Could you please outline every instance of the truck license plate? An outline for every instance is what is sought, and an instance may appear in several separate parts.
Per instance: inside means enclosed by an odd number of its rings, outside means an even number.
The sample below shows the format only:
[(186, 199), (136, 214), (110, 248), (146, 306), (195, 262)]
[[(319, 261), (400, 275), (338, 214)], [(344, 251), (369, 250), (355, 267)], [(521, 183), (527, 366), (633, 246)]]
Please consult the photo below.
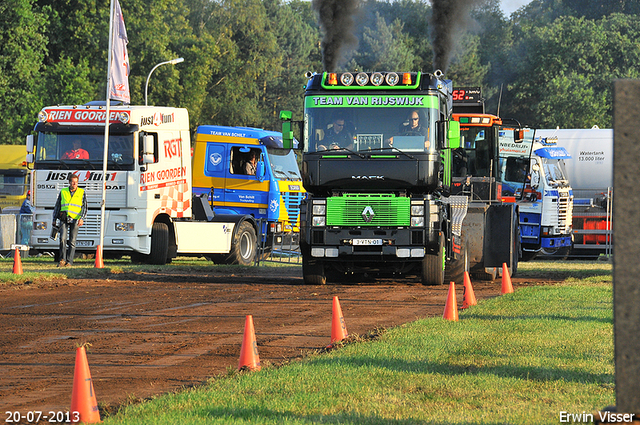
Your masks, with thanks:
[(363, 245), (370, 246), (382, 245), (382, 239), (353, 239), (353, 245), (359, 245), (359, 246)]
[(89, 247), (93, 246), (93, 241), (89, 240), (80, 240), (76, 242), (76, 246), (81, 247)]

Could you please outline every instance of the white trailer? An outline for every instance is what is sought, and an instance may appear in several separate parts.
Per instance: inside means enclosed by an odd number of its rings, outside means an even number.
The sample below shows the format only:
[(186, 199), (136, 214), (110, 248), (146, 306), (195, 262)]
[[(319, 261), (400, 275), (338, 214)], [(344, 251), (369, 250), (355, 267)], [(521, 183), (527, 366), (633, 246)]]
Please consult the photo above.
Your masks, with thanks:
[[(88, 214), (84, 225), (78, 229), (77, 251), (95, 251), (100, 241), (100, 227), (103, 181), (106, 180), (105, 223), (102, 249), (105, 255), (129, 254), (136, 261), (164, 264), (178, 255), (205, 255), (232, 253), (233, 263), (250, 264), (256, 256), (256, 223), (253, 217), (245, 215), (214, 215), (206, 199), (192, 198), (192, 172), (188, 110), (179, 108), (144, 106), (112, 106), (109, 118), (110, 124), (106, 174), (103, 173), (104, 140), (106, 113), (105, 105), (92, 104), (46, 107), (41, 112), (33, 134), (27, 137), (27, 161), (32, 167), (32, 189), (35, 212), (31, 242), (33, 248), (44, 251), (56, 251), (59, 243), (50, 238), (53, 209), (60, 190), (67, 185), (69, 173), (79, 176), (79, 186), (85, 189), (88, 205)], [(72, 158), (65, 154), (74, 142), (79, 140), (85, 153)]]
[(573, 188), (574, 196), (573, 231), (574, 239), (571, 256), (578, 258), (592, 258), (601, 254), (612, 254), (611, 225), (613, 190), (613, 129), (600, 129), (595, 127), (590, 129), (544, 129), (536, 130), (536, 136), (547, 137), (558, 137), (558, 146), (563, 147), (573, 158), (566, 163), (567, 176)]

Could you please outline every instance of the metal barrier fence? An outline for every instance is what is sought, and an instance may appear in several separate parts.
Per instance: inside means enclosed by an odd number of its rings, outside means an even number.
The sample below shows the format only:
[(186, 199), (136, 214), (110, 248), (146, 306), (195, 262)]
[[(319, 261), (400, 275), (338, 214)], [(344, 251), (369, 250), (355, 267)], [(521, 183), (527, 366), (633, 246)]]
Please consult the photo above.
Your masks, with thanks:
[(0, 215), (0, 257), (4, 258), (9, 257), (13, 257), (12, 246), (19, 245), (29, 245), (30, 241), (31, 233), (33, 226), (33, 214), (4, 213)]
[[(261, 262), (282, 263), (300, 265), (302, 264), (302, 259), (299, 242), (299, 232), (278, 232), (273, 234), (272, 240), (267, 239), (259, 241), (255, 264), (257, 267)], [(258, 228), (262, 228), (263, 220), (258, 220)]]
[(612, 222), (613, 212), (613, 200), (614, 192), (613, 187), (603, 189), (573, 189), (574, 200), (572, 217), (573, 233), (573, 245), (570, 251), (558, 250), (555, 254), (545, 255), (540, 255), (539, 258), (568, 259), (611, 259), (613, 254)]

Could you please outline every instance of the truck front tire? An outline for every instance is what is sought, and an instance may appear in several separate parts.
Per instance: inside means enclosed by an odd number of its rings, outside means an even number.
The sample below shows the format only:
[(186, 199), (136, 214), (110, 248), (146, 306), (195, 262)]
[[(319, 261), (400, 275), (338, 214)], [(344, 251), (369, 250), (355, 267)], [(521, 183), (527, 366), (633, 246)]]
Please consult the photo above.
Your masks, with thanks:
[(305, 284), (310, 285), (325, 285), (327, 281), (326, 274), (323, 262), (320, 260), (310, 259), (307, 255), (303, 255), (302, 268), (303, 276), (303, 280)]
[(169, 245), (169, 230), (167, 224), (162, 222), (154, 222), (153, 224), (151, 236), (151, 251), (149, 255), (149, 264), (163, 265), (166, 264), (167, 260)]
[(444, 277), (445, 275), (444, 268), (445, 251), (444, 236), (442, 233), (439, 240), (439, 251), (434, 255), (425, 255), (422, 261), (422, 265), (421, 280), (423, 285), (428, 285), (432, 286), (444, 284)]

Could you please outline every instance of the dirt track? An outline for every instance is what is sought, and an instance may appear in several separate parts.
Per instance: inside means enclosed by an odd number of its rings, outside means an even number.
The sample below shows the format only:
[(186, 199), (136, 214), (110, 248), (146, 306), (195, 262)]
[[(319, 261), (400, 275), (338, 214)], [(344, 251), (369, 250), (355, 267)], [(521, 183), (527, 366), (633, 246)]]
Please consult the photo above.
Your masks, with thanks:
[[(57, 282), (0, 289), (0, 316), (3, 331), (0, 336), (0, 363), (2, 374), (0, 389), (0, 411), (67, 411), (70, 405), (76, 345), (91, 342), (88, 358), (98, 403), (102, 410), (112, 411), (122, 404), (205, 382), (209, 378), (226, 373), (228, 368), (237, 368), (246, 314), (253, 316), (259, 354), (261, 362), (276, 364), (326, 346), (331, 340), (332, 296), (339, 297), (349, 334), (362, 334), (379, 327), (390, 327), (425, 317), (442, 316), (448, 287), (424, 287), (410, 281), (381, 280), (367, 284), (315, 286), (303, 286), (300, 267), (278, 268), (259, 267), (239, 277), (229, 272), (204, 275), (165, 273), (123, 273), (104, 280), (61, 280)], [(493, 282), (473, 282), (476, 298), (481, 299), (500, 295), (500, 280)], [(457, 288), (458, 304), (462, 303), (462, 288)], [(514, 286), (518, 287), (519, 279), (513, 279)]]

